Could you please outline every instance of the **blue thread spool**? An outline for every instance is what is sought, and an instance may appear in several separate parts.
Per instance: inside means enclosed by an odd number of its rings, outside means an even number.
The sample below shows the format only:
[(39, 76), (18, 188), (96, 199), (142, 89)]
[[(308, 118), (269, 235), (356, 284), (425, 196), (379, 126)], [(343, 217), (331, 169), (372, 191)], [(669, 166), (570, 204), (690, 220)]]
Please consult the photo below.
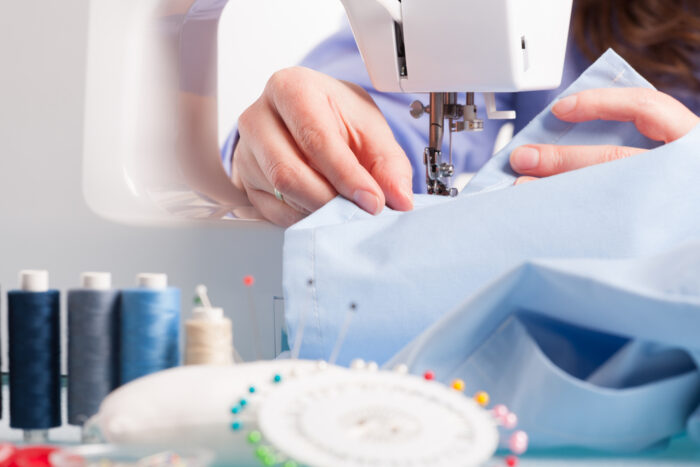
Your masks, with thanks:
[(111, 275), (107, 273), (83, 273), (82, 278), (82, 288), (68, 291), (68, 424), (82, 426), (91, 416), (97, 413), (102, 400), (114, 389), (118, 386), (118, 332), (119, 292), (111, 290)]
[(59, 291), (49, 290), (48, 271), (22, 271), (20, 274), (21, 290), (10, 291), (8, 295), (9, 353), (10, 427), (24, 429), (24, 437), (26, 442), (45, 442), (48, 438), (47, 430), (61, 425), (60, 380), (60, 318)]
[(139, 288), (122, 290), (121, 305), (121, 338), (120, 383), (124, 384), (143, 376), (179, 365), (180, 295), (179, 289), (167, 287), (167, 276), (163, 274), (138, 274)]

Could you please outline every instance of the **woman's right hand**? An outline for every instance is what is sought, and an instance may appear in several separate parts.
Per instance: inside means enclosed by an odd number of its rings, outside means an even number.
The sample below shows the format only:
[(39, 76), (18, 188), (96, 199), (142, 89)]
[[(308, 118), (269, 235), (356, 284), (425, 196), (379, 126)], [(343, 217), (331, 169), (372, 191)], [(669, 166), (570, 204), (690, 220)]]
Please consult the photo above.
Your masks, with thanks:
[[(242, 114), (238, 122), (240, 137), (233, 156), (232, 182), (240, 189), (245, 191), (251, 203), (264, 217), (281, 226), (292, 225), (340, 194), (371, 214), (378, 214), (386, 204), (396, 210), (411, 210), (413, 205), (411, 164), (372, 98), (359, 86), (338, 80), (309, 69), (297, 67), (276, 72), (269, 81), (261, 97)], [(283, 195), (284, 202), (275, 197), (275, 189)]]

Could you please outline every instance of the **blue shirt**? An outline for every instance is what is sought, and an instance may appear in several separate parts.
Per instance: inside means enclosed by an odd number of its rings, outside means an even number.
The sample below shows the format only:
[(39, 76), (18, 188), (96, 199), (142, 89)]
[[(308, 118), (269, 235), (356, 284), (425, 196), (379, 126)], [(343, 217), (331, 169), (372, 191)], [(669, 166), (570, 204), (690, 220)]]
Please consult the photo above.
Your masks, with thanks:
[[(427, 94), (380, 93), (372, 85), (349, 26), (345, 26), (318, 46), (303, 60), (302, 65), (334, 77), (360, 85), (371, 95), (387, 120), (397, 140), (408, 156), (414, 169), (413, 184), (414, 192), (425, 193), (425, 170), (423, 164), (423, 150), (427, 144), (428, 132), (428, 118), (414, 119), (409, 115), (409, 104), (416, 99), (427, 103)], [(498, 110), (514, 110), (518, 113), (514, 123), (516, 134), (577, 79), (591, 63), (580, 53), (573, 39), (570, 40), (560, 89), (545, 91), (497, 94)], [(476, 172), (492, 157), (496, 135), (505, 121), (485, 120), (485, 131), (477, 133), (461, 133), (453, 135), (453, 156), (456, 173)], [(679, 90), (671, 93), (696, 113), (700, 113), (700, 97), (690, 92)], [(237, 138), (235, 129), (226, 142), (222, 151), (224, 164), (228, 172), (231, 173), (231, 157)], [(485, 107), (482, 94), (476, 94), (476, 102), (483, 119)]]

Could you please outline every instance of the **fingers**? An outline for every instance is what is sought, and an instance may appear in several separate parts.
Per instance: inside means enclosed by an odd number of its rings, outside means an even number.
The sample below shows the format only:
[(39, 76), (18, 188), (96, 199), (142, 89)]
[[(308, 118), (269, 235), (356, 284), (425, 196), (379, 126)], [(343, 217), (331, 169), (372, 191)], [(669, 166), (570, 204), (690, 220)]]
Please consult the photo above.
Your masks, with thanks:
[(388, 124), (371, 98), (362, 88), (348, 83), (344, 83), (308, 69), (292, 68), (277, 73), (270, 79), (262, 97), (239, 118), (240, 139), (234, 157), (233, 183), (244, 187), (251, 199), (255, 198), (261, 210), (272, 211), (267, 218), (287, 226), (289, 211), (277, 208), (263, 193), (272, 196), (276, 189), (283, 193), (287, 206), (304, 215), (320, 208), (339, 193), (372, 214), (378, 214), (386, 204), (397, 210), (408, 210), (413, 208), (412, 173), (410, 162), (396, 141)]
[(275, 189), (279, 190), (290, 205), (308, 213), (317, 210), (338, 194), (328, 182), (306, 163), (283, 123), (271, 109), (262, 109), (258, 107), (267, 105), (263, 102), (254, 104), (239, 120), (239, 130), (241, 134), (240, 144), (246, 142), (234, 161), (239, 162), (247, 184), (253, 188), (273, 194)]
[[(246, 162), (253, 158), (250, 152), (241, 139), (236, 149), (234, 156), (234, 170), (232, 179), (235, 185), (246, 192), (252, 207), (242, 207), (234, 210), (234, 214), (238, 217), (246, 219), (258, 219), (263, 218), (283, 227), (288, 227), (304, 218), (309, 213), (300, 208), (295, 208), (278, 199), (273, 195), (264, 190), (256, 189), (248, 182), (251, 171)], [(249, 165), (253, 167), (254, 163)]]
[(294, 209), (265, 191), (248, 188), (247, 191), (250, 202), (265, 218), (278, 225), (286, 228), (302, 220), (307, 214), (302, 213)]
[[(268, 84), (267, 94), (272, 105), (278, 113), (306, 161), (326, 179), (336, 191), (370, 213), (379, 214), (387, 200), (384, 190), (362, 162), (372, 157), (366, 155), (367, 139), (361, 127), (355, 124), (357, 120), (375, 118), (379, 111), (351, 92), (346, 84), (333, 80), (323, 81), (321, 87), (309, 86), (307, 82), (320, 79), (317, 73), (309, 70), (295, 68), (278, 72)], [(394, 186), (386, 188), (390, 195), (390, 202), (400, 208), (408, 208), (412, 203), (400, 202), (394, 194)], [(349, 124), (348, 118), (354, 118), (353, 124)], [(396, 150), (390, 147), (389, 152)]]
[(511, 155), (510, 162), (514, 171), (520, 174), (538, 177), (544, 177), (562, 173), (596, 164), (607, 162), (631, 156), (645, 151), (637, 148), (610, 146), (569, 146), (547, 145), (529, 145), (517, 148)]
[(683, 137), (699, 123), (700, 119), (681, 103), (672, 97), (659, 91), (643, 88), (608, 88), (583, 91), (560, 100), (553, 106), (552, 111), (558, 118), (571, 122), (580, 122), (594, 120), (603, 120), (626, 121), (634, 122), (638, 130), (647, 137), (656, 141), (671, 142)]
[[(244, 147), (239, 150), (236, 155), (240, 158), (236, 162), (238, 171), (242, 173), (242, 182), (245, 191), (255, 190), (262, 191), (274, 196), (275, 189), (271, 184), (263, 173), (254, 155), (249, 149)], [(279, 190), (284, 197), (284, 202), (291, 207), (303, 214), (307, 215), (312, 211), (306, 208)]]
[(377, 182), (384, 193), (388, 206), (395, 210), (406, 211), (413, 209), (413, 171), (410, 161), (403, 150), (394, 137), (391, 129), (381, 112), (368, 94), (359, 86), (346, 82), (348, 92), (356, 95), (358, 102), (366, 108), (359, 112), (350, 114), (348, 125), (356, 131), (350, 133), (349, 146), (360, 162), (369, 172)]
[(515, 180), (514, 185), (519, 185), (534, 181), (539, 179), (535, 177), (526, 176), (522, 176), (520, 177), (519, 177)]
[(412, 167), (409, 160), (401, 147), (395, 143), (386, 147), (382, 153), (372, 151), (368, 151), (361, 154), (361, 162), (378, 183), (385, 195), (387, 204), (393, 209), (400, 211), (409, 211), (413, 209), (413, 198)]
[[(609, 88), (584, 91), (567, 97), (559, 101), (553, 106), (552, 111), (558, 118), (571, 122), (580, 122), (600, 119), (633, 122), (642, 134), (657, 141), (672, 142), (684, 136), (700, 123), (700, 119), (682, 104), (670, 96), (654, 90), (639, 88)], [(511, 155), (510, 160), (513, 170), (520, 174), (532, 177), (545, 177), (593, 165), (623, 158), (644, 152), (642, 149), (616, 146), (577, 146), (529, 145), (517, 148)], [(527, 182), (529, 178), (517, 179), (516, 184)]]

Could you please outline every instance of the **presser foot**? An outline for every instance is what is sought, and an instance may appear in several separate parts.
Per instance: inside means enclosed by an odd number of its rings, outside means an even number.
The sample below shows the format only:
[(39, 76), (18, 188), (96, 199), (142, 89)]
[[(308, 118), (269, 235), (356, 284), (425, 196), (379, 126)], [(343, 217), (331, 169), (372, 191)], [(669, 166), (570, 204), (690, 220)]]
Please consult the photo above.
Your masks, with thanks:
[(454, 165), (446, 162), (441, 162), (442, 155), (440, 151), (433, 148), (426, 148), (424, 154), (424, 161), (426, 168), (426, 177), (427, 193), (433, 195), (437, 195), (455, 197), (458, 193), (457, 189), (449, 186), (450, 182), (450, 178), (454, 175)]
[[(430, 96), (430, 105), (426, 106), (419, 101), (414, 101), (410, 107), (410, 115), (417, 119), (426, 114), (430, 115), (429, 138), (429, 145), (424, 152), (424, 161), (426, 168), (426, 177), (427, 193), (430, 194), (455, 197), (458, 193), (458, 189), (450, 187), (450, 179), (454, 174), (454, 166), (452, 162), (452, 133), (467, 131), (483, 131), (484, 124), (483, 120), (477, 118), (477, 107), (474, 100), (474, 93), (466, 93), (465, 105), (458, 102), (458, 94), (453, 92), (447, 93), (438, 93), (432, 92)], [(442, 154), (443, 138), (446, 130), (449, 135), (449, 143), (448, 162), (442, 162)]]

